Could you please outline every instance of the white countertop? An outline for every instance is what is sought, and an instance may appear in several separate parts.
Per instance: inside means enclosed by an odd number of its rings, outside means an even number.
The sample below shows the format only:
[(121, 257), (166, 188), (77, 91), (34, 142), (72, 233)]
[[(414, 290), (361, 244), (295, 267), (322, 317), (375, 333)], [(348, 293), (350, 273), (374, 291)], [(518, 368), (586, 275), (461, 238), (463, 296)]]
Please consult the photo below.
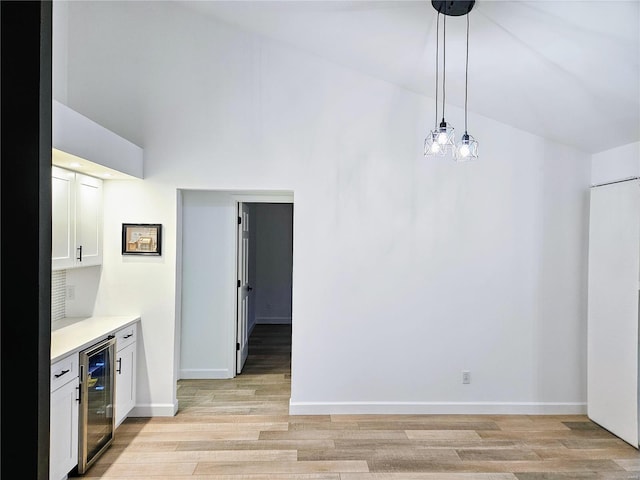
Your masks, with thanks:
[(96, 343), (104, 338), (120, 329), (139, 321), (141, 317), (134, 315), (127, 315), (123, 316), (102, 316), (69, 318), (65, 318), (52, 323), (51, 343), (51, 363), (61, 359), (67, 355), (84, 349)]

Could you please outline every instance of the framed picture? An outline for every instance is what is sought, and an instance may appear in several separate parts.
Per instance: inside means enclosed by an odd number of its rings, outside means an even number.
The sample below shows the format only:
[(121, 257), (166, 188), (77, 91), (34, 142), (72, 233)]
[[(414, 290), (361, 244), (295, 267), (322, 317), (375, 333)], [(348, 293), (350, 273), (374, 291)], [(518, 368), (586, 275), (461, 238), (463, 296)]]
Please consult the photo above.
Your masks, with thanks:
[(153, 255), (157, 256), (161, 255), (161, 234), (162, 224), (140, 224), (122, 223), (122, 255)]

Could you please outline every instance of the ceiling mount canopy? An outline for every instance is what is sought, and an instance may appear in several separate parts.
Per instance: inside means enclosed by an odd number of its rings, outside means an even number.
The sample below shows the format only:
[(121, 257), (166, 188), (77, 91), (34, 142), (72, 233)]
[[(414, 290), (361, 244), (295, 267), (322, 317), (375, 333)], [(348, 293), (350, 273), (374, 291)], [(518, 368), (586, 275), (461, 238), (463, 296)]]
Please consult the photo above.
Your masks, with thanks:
[(468, 14), (472, 9), (475, 3), (475, 0), (431, 0), (432, 5), (439, 13), (450, 16), (460, 16)]

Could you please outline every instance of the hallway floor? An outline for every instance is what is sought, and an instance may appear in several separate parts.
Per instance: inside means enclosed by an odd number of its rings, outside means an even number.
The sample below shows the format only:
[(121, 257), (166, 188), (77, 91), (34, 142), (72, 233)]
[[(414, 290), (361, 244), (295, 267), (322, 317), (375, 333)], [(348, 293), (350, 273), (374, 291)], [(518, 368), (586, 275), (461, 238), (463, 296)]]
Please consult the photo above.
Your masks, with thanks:
[(178, 385), (179, 411), (175, 417), (129, 418), (118, 428), (113, 445), (85, 475), (84, 479), (217, 480), (544, 480), (640, 479), (640, 452), (582, 416), (462, 415), (345, 415), (289, 416), (291, 333), (290, 326), (258, 325), (250, 337), (249, 357), (242, 374), (230, 380), (181, 380)]

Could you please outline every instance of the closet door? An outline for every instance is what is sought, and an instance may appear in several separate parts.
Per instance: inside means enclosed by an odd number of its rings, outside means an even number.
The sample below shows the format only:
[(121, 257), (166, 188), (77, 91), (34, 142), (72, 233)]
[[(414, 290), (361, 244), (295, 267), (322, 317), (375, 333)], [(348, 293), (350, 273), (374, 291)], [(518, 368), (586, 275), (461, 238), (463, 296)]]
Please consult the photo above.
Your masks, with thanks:
[(588, 416), (592, 420), (637, 448), (638, 444), (638, 314), (640, 275), (640, 183), (636, 180), (591, 188), (589, 240), (588, 309)]

